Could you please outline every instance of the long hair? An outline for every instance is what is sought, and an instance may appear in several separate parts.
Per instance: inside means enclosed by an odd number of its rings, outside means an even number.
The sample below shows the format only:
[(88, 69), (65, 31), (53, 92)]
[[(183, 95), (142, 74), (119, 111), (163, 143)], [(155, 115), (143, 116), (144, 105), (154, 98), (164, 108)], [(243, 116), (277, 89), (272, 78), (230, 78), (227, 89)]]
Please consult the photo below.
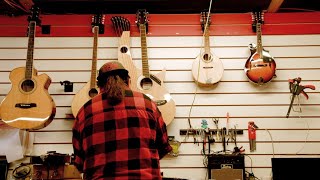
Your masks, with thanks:
[(105, 73), (99, 73), (98, 79), (98, 83), (97, 83), (100, 88), (103, 89), (107, 97), (107, 99), (110, 105), (116, 105), (120, 103), (123, 99), (125, 95), (125, 90), (129, 83), (129, 78), (130, 78), (127, 71), (117, 71), (110, 73), (111, 72)]

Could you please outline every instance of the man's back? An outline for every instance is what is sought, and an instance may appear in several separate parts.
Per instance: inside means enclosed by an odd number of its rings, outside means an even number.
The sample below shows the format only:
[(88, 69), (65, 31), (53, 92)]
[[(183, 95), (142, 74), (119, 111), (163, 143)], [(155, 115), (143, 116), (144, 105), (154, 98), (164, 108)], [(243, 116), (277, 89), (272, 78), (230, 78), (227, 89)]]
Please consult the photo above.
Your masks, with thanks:
[(112, 106), (108, 103), (105, 93), (100, 94), (88, 102), (84, 106), (79, 112), (77, 119), (74, 125), (73, 134), (74, 134), (73, 141), (76, 158), (76, 164), (78, 168), (83, 169), (86, 178), (91, 180), (108, 178), (121, 179), (161, 179), (159, 167), (159, 159), (172, 149), (167, 141), (166, 127), (162, 119), (161, 114), (154, 103), (144, 94), (126, 89), (123, 101), (119, 104)]

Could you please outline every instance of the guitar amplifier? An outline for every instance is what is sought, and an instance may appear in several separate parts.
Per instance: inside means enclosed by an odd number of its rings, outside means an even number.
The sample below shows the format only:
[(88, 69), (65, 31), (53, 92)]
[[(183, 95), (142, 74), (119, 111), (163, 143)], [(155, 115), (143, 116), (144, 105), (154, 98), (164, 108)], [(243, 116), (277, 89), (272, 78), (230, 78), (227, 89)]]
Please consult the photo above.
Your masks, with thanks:
[(207, 165), (208, 171), (209, 179), (216, 180), (245, 180), (245, 172), (244, 157), (243, 155), (239, 155), (219, 154), (214, 154), (209, 156), (208, 157), (208, 167)]

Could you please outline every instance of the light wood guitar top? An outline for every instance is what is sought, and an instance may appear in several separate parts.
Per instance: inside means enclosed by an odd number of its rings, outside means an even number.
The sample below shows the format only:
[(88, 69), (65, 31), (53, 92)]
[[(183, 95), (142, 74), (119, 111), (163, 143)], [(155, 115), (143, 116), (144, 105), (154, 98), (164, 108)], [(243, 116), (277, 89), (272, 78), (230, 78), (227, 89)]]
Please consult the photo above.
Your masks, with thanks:
[[(171, 96), (164, 87), (163, 81), (165, 74), (165, 70), (155, 75), (150, 75), (152, 80), (154, 81), (152, 88), (148, 90), (143, 90), (140, 86), (140, 80), (142, 76), (142, 71), (135, 66), (132, 60), (130, 50), (130, 31), (123, 31), (122, 35), (119, 42), (118, 53), (118, 59), (129, 72), (131, 78), (131, 82), (130, 89), (141, 92), (149, 96), (153, 101), (161, 103), (165, 99), (166, 103), (162, 105), (157, 105), (167, 126), (174, 119), (176, 110), (175, 106), (175, 102), (173, 100)], [(152, 79), (153, 78), (160, 82), (160, 85)]]

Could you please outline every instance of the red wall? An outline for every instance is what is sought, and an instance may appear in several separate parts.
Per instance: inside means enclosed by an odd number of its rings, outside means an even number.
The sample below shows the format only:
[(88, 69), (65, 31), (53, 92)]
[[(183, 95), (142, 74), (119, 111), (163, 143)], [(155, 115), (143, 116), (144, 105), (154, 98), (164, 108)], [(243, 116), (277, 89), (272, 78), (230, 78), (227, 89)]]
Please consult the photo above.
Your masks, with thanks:
[[(262, 34), (266, 35), (303, 34), (320, 34), (320, 12), (301, 12), (297, 13), (264, 13), (264, 24), (262, 27)], [(151, 14), (148, 16), (149, 22), (149, 32), (148, 36), (197, 36), (202, 34), (200, 23), (200, 14)], [(43, 25), (51, 25), (51, 32), (49, 35), (41, 33), (41, 28), (37, 28), (37, 32), (36, 36), (63, 37), (92, 36), (91, 25), (92, 15), (40, 15)], [(210, 35), (251, 35), (255, 34), (252, 30), (251, 26), (252, 22), (250, 13), (245, 13), (241, 14), (211, 14), (211, 18)], [(0, 16), (0, 36), (5, 37), (15, 36), (20, 37), (26, 36), (27, 24), (28, 26), (27, 16), (14, 17)], [(105, 33), (99, 36), (117, 36), (113, 29), (113, 28), (110, 18), (113, 16), (122, 16), (130, 20), (131, 26), (131, 36), (139, 36), (138, 28), (135, 23), (136, 17), (134, 14), (112, 15), (105, 15)]]

